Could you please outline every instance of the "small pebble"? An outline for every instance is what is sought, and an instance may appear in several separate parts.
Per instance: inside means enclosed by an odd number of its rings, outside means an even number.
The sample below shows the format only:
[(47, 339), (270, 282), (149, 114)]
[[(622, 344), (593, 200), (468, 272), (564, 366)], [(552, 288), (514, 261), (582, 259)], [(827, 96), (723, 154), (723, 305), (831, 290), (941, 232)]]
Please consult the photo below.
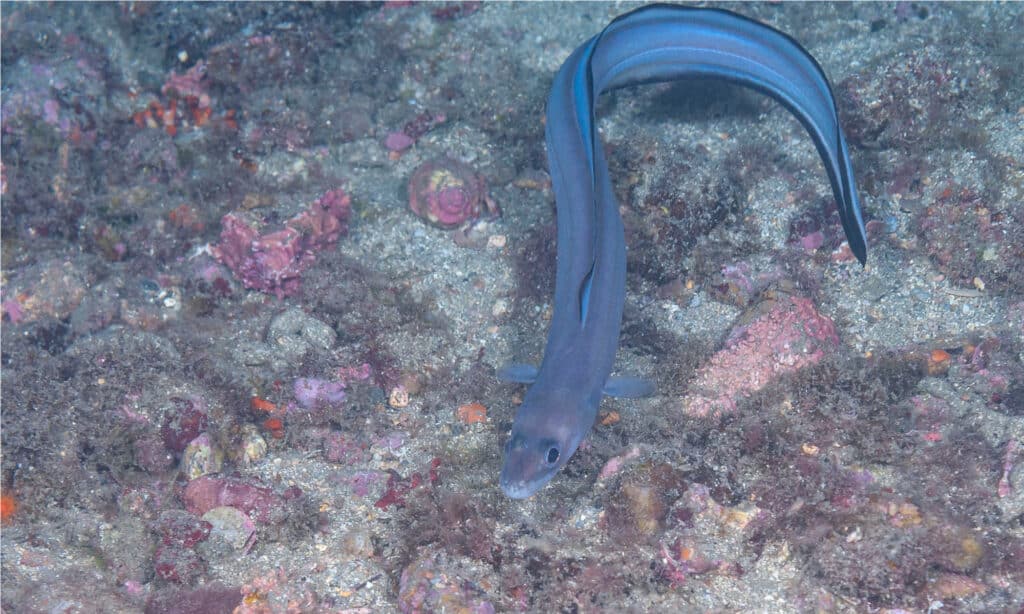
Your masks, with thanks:
[(183, 453), (181, 463), (182, 471), (190, 481), (204, 475), (219, 472), (222, 466), (223, 454), (211, 441), (207, 433), (202, 433), (189, 443)]
[(491, 310), (492, 316), (496, 317), (500, 317), (504, 315), (508, 312), (508, 305), (506, 300), (502, 299), (498, 299), (493, 305)]
[(407, 407), (410, 401), (409, 393), (404, 386), (399, 385), (393, 388), (389, 395), (388, 402), (391, 407), (398, 409)]
[(941, 349), (934, 349), (929, 354), (926, 370), (929, 375), (940, 375), (946, 373), (950, 366), (952, 357), (949, 353)]
[(244, 462), (248, 463), (252, 463), (261, 459), (266, 455), (268, 448), (266, 441), (259, 432), (259, 429), (253, 424), (249, 423), (242, 426), (241, 430), (242, 434), (241, 455)]
[(221, 506), (211, 509), (202, 515), (202, 519), (212, 525), (211, 536), (219, 537), (239, 550), (243, 549), (255, 531), (255, 522), (237, 508), (228, 506)]
[(336, 339), (336, 333), (329, 325), (305, 313), (299, 309), (293, 308), (287, 310), (274, 318), (271, 322), (267, 335), (267, 342), (271, 345), (279, 348), (288, 354), (298, 356), (303, 354), (311, 347), (329, 349), (334, 346)]
[(482, 423), (487, 421), (487, 410), (485, 406), (479, 403), (472, 403), (460, 406), (457, 410), (457, 416), (460, 421), (466, 424)]

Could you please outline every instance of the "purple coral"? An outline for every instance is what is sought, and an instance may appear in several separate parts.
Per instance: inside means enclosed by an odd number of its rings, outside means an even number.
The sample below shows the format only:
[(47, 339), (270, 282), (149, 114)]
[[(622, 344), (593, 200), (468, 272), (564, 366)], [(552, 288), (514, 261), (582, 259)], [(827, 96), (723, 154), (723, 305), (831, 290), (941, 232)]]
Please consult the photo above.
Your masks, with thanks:
[(345, 399), (345, 384), (340, 381), (332, 382), (316, 378), (296, 378), (293, 387), (293, 392), (300, 406), (308, 410), (313, 410), (319, 406), (337, 403)]
[(409, 181), (408, 188), (410, 209), (418, 216), (433, 225), (447, 229), (454, 228), (468, 221), (474, 220), (479, 216), (486, 197), (486, 185), (482, 177), (467, 165), (449, 158), (441, 158), (423, 163), (414, 172)]
[(263, 223), (241, 213), (229, 213), (222, 218), (221, 242), (211, 250), (217, 260), (224, 264), (249, 288), (275, 294), (280, 298), (294, 293), (299, 289), (301, 275), (315, 260), (315, 253), (330, 246), (346, 231), (350, 210), (350, 197), (339, 188), (326, 193), (305, 211), (285, 223), (285, 228), (261, 235)]

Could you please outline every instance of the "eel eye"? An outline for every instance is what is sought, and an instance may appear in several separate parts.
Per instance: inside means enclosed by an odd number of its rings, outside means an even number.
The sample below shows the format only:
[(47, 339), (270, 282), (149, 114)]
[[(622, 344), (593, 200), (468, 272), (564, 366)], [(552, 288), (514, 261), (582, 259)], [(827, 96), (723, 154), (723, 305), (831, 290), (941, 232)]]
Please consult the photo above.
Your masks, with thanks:
[(551, 447), (547, 452), (545, 459), (549, 465), (554, 465), (557, 461), (560, 455), (558, 447)]

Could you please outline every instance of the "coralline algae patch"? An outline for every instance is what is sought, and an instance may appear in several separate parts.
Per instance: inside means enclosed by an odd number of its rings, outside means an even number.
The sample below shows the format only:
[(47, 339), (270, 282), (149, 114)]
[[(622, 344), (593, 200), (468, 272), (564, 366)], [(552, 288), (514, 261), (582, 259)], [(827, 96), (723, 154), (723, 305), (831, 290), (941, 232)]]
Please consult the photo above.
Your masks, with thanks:
[(317, 252), (330, 247), (347, 231), (351, 200), (341, 189), (327, 192), (304, 211), (286, 222), (282, 229), (264, 232), (264, 223), (242, 212), (226, 214), (222, 220), (221, 240), (211, 251), (215, 258), (229, 268), (246, 287), (274, 294), (280, 299), (299, 290), (301, 274), (315, 262)]
[(731, 333), (724, 348), (713, 355), (705, 366), (699, 370), (682, 405), (686, 414), (697, 417), (726, 414), (736, 411), (737, 403), (779, 378), (818, 363), (826, 354), (835, 350), (839, 343), (834, 323), (817, 311), (811, 300), (799, 297), (787, 297), (772, 306), (768, 312), (746, 325), (735, 328)]

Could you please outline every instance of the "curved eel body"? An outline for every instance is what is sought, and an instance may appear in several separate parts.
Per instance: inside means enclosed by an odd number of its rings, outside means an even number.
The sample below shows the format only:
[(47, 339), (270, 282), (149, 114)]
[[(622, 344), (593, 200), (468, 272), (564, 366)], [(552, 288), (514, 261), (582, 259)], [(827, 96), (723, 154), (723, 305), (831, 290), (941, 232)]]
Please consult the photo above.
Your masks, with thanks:
[(799, 119), (811, 135), (825, 165), (851, 250), (863, 264), (866, 257), (866, 237), (848, 150), (838, 120), (834, 97), (822, 68), (797, 42), (775, 29), (726, 11), (652, 4), (621, 16), (571, 54), (556, 76), (547, 105), (546, 144), (557, 211), (557, 267), (553, 314), (541, 367), (513, 365), (499, 371), (502, 380), (532, 383), (518, 409), (505, 450), (499, 485), (510, 498), (526, 498), (541, 488), (565, 465), (593, 426), (603, 394), (636, 398), (654, 391), (646, 382), (633, 378), (610, 378), (618, 343), (625, 293), (626, 252), (623, 227), (602, 147), (596, 134), (594, 100), (604, 91), (638, 84), (696, 78), (723, 79), (759, 90), (778, 100)]

